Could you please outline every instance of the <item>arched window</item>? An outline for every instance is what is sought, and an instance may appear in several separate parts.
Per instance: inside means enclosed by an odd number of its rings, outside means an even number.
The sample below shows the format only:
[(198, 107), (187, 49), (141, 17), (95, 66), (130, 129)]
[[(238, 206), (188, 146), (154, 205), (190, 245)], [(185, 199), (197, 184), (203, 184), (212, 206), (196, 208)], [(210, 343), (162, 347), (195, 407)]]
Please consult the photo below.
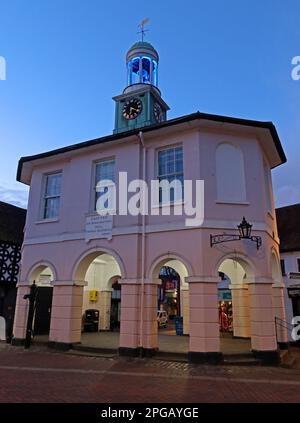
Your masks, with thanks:
[(227, 202), (246, 202), (246, 191), (245, 178), (243, 154), (240, 148), (228, 143), (222, 143), (217, 147), (216, 154), (216, 170), (217, 192), (217, 200)]

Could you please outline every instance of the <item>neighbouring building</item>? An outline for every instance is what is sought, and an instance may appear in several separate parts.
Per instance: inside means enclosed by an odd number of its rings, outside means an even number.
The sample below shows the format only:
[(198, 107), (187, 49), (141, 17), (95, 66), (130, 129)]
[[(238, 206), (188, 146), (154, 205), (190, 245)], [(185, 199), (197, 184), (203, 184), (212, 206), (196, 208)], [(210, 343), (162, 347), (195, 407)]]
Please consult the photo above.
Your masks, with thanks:
[[(153, 354), (159, 348), (158, 337), (157, 311), (164, 309), (173, 317), (183, 317), (183, 333), (189, 336), (189, 360), (221, 362), (220, 331), (220, 316), (224, 328), (231, 327), (233, 337), (251, 339), (251, 349), (254, 355), (265, 360), (278, 360), (277, 345), (287, 343), (286, 330), (280, 330), (276, 340), (275, 315), (285, 320), (284, 289), (280, 268), (279, 243), (273, 197), (271, 170), (285, 162), (286, 158), (274, 125), (270, 123), (208, 114), (198, 112), (167, 121), (168, 104), (162, 99), (158, 84), (159, 55), (153, 46), (146, 42), (138, 42), (129, 49), (126, 58), (128, 81), (122, 94), (113, 98), (116, 105), (114, 131), (111, 135), (20, 159), (17, 174), (17, 180), (31, 187), (30, 191), (14, 330), (14, 344), (24, 343), (28, 304), (24, 297), (34, 280), (43, 294), (49, 313), (43, 317), (43, 333), (49, 333), (49, 346), (66, 349), (81, 341), (82, 317), (87, 310), (100, 310), (99, 330), (110, 330), (112, 321), (120, 324), (119, 353), (124, 355)], [(127, 172), (127, 180), (160, 181), (204, 180), (204, 223), (200, 226), (186, 226), (186, 216), (177, 214), (178, 207), (185, 203), (187, 192), (172, 192), (172, 215), (164, 215), (167, 206), (161, 191), (153, 208), (157, 212), (146, 215), (126, 214), (119, 204), (116, 215), (103, 217), (96, 213), (96, 204), (108, 191), (98, 192), (97, 183), (106, 179), (116, 184), (118, 192), (127, 191), (123, 180), (119, 178), (121, 172)], [(252, 226), (246, 226), (246, 234), (236, 228), (242, 220), (244, 231), (246, 219)]]
[(26, 214), (26, 210), (8, 203), (0, 202), (0, 315), (5, 321), (2, 320), (4, 326), (3, 331), (6, 332), (6, 338), (9, 340), (12, 334), (17, 289), (16, 287), (18, 280), (20, 268), (21, 254), (21, 248), (23, 240), (23, 236)]
[[(291, 338), (292, 319), (295, 316), (300, 316), (300, 204), (296, 204), (276, 209), (276, 213), (280, 243), (281, 266), (282, 274), (286, 289), (285, 290), (286, 318), (290, 343), (296, 341)], [(282, 324), (286, 324), (284, 321)]]

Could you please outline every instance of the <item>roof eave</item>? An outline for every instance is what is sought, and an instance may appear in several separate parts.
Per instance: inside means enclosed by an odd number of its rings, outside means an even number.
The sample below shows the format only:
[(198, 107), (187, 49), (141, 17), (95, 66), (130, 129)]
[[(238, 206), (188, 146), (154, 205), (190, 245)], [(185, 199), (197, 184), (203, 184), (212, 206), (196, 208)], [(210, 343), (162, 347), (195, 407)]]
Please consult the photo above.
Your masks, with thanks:
[(263, 122), (225, 116), (209, 114), (198, 112), (192, 114), (170, 120), (157, 124), (146, 127), (140, 128), (125, 132), (111, 135), (75, 144), (50, 151), (32, 156), (21, 157), (18, 164), (16, 179), (20, 182), (30, 185), (30, 180), (25, 180), (22, 175), (23, 165), (24, 163), (33, 161), (84, 148), (90, 147), (94, 145), (100, 145), (105, 143), (123, 139), (138, 134), (141, 130), (145, 133), (153, 131), (199, 119), (245, 126), (268, 129), (274, 142), (278, 155), (278, 164), (271, 168), (275, 168), (282, 164), (286, 163), (287, 159), (281, 144), (276, 128), (272, 122)]

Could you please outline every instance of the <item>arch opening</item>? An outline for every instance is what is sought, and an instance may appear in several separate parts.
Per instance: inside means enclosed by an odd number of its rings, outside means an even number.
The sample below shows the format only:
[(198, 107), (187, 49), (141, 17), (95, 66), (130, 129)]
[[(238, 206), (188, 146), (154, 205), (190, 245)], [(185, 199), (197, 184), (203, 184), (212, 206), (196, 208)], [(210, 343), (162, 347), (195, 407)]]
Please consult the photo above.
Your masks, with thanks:
[(189, 285), (185, 282), (185, 278), (189, 276), (188, 267), (182, 260), (175, 256), (173, 257), (169, 256), (160, 259), (152, 266), (152, 279), (160, 278), (161, 282), (157, 289), (157, 313), (158, 339), (158, 346), (160, 351), (167, 351), (188, 352), (189, 344), (189, 340), (188, 336), (180, 336), (189, 334)]
[(249, 352), (251, 349), (251, 311), (249, 301), (249, 297), (248, 282), (253, 273), (250, 264), (244, 259), (236, 257), (230, 257), (225, 259), (219, 264), (218, 271), (219, 280), (218, 287), (218, 308), (221, 351), (224, 352), (232, 351)]
[(31, 270), (28, 278), (31, 285), (34, 282), (37, 286), (37, 290), (33, 323), (33, 341), (44, 341), (49, 338), (51, 317), (52, 308), (53, 288), (52, 283), (55, 279), (54, 271), (52, 266), (46, 263), (44, 264), (40, 264), (35, 267)]
[(86, 346), (93, 347), (100, 347), (104, 348), (117, 349), (119, 345), (119, 334), (121, 315), (121, 286), (118, 281), (123, 277), (121, 267), (116, 259), (113, 255), (106, 252), (97, 251), (89, 254), (82, 259), (78, 266), (75, 275), (84, 279), (86, 284), (83, 289), (82, 312), (82, 332), (81, 343)]

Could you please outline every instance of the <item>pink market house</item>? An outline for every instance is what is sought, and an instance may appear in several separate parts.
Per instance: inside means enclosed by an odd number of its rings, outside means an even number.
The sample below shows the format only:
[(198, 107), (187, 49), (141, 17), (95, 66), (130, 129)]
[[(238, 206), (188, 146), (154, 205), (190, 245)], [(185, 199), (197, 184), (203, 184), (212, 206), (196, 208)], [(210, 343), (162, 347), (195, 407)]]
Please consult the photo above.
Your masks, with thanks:
[[(232, 337), (249, 339), (249, 347), (255, 356), (266, 361), (277, 361), (278, 344), (284, 346), (288, 340), (285, 331), (275, 332), (275, 316), (285, 319), (285, 312), (277, 230), (270, 170), (285, 162), (286, 158), (274, 125), (270, 123), (207, 114), (199, 112), (167, 121), (167, 107), (157, 86), (159, 57), (157, 51), (148, 42), (138, 42), (131, 47), (126, 56), (128, 83), (122, 94), (113, 98), (116, 105), (114, 131), (111, 135), (20, 159), (17, 176), (18, 181), (30, 186), (30, 191), (14, 328), (14, 344), (24, 343), (29, 302), (23, 299), (34, 280), (40, 289), (48, 289), (51, 295), (44, 327), (52, 347), (69, 348), (82, 341), (82, 317), (86, 310), (99, 310), (98, 331), (110, 330), (112, 320), (120, 323), (118, 346), (120, 355), (151, 355), (159, 349), (157, 309), (182, 318), (189, 359), (196, 362), (221, 362), (223, 357), (220, 339), (220, 315), (228, 314), (226, 328), (231, 327)], [(118, 190), (119, 172), (127, 172), (128, 182), (135, 180), (204, 180), (204, 220), (202, 226), (192, 227), (186, 226), (184, 215), (162, 215), (165, 205), (160, 197), (156, 213), (144, 216), (118, 213), (105, 219), (96, 213), (96, 202), (100, 195), (96, 188), (97, 183), (104, 179), (115, 181)], [(172, 210), (186, 199), (173, 194)], [(244, 216), (252, 226), (252, 233), (249, 226), (237, 228)], [(230, 308), (218, 308), (222, 299), (230, 303)]]

